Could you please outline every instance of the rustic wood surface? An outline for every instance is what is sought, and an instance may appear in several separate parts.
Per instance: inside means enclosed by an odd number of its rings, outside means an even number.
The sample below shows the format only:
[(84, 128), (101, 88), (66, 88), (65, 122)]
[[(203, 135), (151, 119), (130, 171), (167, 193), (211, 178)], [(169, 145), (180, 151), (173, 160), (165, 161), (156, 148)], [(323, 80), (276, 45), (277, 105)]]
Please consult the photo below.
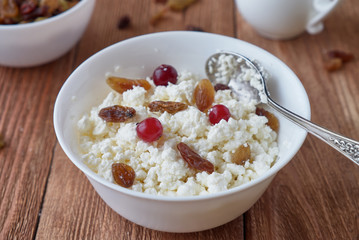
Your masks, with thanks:
[[(133, 224), (115, 213), (101, 200), (85, 177), (66, 157), (56, 139), (53, 128), (52, 118), (54, 101), (61, 86), (73, 70), (87, 58), (96, 52), (119, 41), (142, 34), (170, 30), (185, 30), (190, 25), (200, 27), (206, 31), (235, 37), (260, 46), (280, 58), (298, 75), (307, 91), (311, 103), (312, 121), (359, 141), (359, 5), (357, 0), (346, 0), (325, 20), (325, 30), (318, 35), (304, 34), (297, 38), (285, 41), (274, 41), (260, 37), (238, 14), (233, 0), (200, 0), (183, 12), (168, 12), (165, 18), (155, 26), (149, 25), (149, 18), (163, 7), (154, 0), (98, 0), (89, 26), (80, 42), (66, 55), (55, 61), (42, 66), (30, 68), (12, 68), (0, 67), (0, 133), (7, 144), (0, 151), (0, 239), (281, 239), (359, 239), (359, 167), (313, 136), (308, 136), (301, 149), (289, 164), (280, 171), (266, 192), (250, 210), (233, 221), (217, 228), (197, 233), (177, 234), (158, 232)], [(351, 52), (357, 59), (348, 63), (339, 71), (327, 72), (323, 67), (323, 52), (335, 49)], [(118, 19), (127, 14), (131, 20), (131, 27), (121, 30), (117, 28)]]

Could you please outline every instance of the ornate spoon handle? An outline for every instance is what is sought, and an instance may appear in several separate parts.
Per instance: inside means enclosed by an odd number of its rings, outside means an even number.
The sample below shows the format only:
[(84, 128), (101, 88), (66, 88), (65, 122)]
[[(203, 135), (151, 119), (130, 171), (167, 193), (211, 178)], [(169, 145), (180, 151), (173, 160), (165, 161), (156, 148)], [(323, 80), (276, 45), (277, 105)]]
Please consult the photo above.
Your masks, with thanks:
[(303, 128), (308, 132), (319, 138), (347, 157), (359, 166), (359, 142), (345, 137), (333, 132), (328, 130), (313, 123), (279, 105), (275, 102), (268, 96), (268, 105), (276, 110), (290, 120)]

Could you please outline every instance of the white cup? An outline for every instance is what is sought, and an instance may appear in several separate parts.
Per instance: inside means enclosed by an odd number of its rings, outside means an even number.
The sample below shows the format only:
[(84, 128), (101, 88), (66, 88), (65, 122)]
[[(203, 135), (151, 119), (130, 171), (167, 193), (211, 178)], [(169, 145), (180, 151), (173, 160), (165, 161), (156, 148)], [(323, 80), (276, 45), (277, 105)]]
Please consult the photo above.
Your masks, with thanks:
[(273, 39), (287, 39), (292, 38), (306, 31), (311, 34), (315, 34), (321, 32), (324, 27), (322, 21), (338, 4), (340, 0), (236, 0), (236, 4), (240, 13), (247, 22), (262, 36)]

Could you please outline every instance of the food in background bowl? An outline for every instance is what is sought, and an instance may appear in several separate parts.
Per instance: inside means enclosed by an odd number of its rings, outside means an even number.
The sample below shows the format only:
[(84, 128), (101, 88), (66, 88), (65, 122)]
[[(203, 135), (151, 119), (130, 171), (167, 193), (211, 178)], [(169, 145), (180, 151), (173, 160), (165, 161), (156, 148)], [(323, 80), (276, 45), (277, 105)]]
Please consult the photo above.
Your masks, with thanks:
[(30, 22), (43, 20), (48, 18), (59, 14), (69, 9), (77, 4), (81, 0), (2, 0), (0, 8), (0, 24), (11, 24), (26, 23)]
[[(95, 4), (95, 0), (81, 0), (74, 6), (60, 14), (48, 18), (40, 21), (35, 21), (24, 24), (0, 24), (0, 65), (12, 67), (30, 67), (40, 65), (56, 59), (68, 52), (79, 40), (83, 34), (90, 20)], [(5, 12), (0, 12), (0, 19), (4, 19), (8, 17), (1, 14)], [(38, 0), (28, 0), (29, 3), (36, 3)], [(30, 12), (31, 8), (25, 10)]]
[[(167, 32), (151, 34), (137, 37), (122, 41), (99, 52), (81, 64), (70, 76), (66, 81), (58, 95), (54, 110), (54, 124), (57, 137), (62, 148), (71, 161), (84, 173), (99, 195), (112, 209), (125, 218), (135, 223), (152, 229), (170, 232), (190, 232), (208, 229), (224, 224), (238, 217), (250, 208), (265, 191), (277, 173), (290, 161), (300, 148), (306, 136), (307, 132), (278, 114), (279, 127), (277, 138), (279, 152), (274, 165), (260, 176), (237, 187), (219, 192), (197, 196), (165, 196), (139, 192), (120, 186), (101, 177), (89, 168), (83, 161), (78, 138), (77, 124), (83, 115), (90, 112), (93, 106), (99, 106), (109, 93), (109, 88), (104, 82), (104, 77), (107, 72), (119, 72), (123, 78), (142, 79), (152, 75), (153, 71), (160, 65), (164, 63), (176, 67), (179, 74), (186, 70), (199, 76), (199, 79), (206, 78), (204, 64), (209, 56), (220, 50), (240, 53), (252, 59), (258, 60), (271, 76), (268, 86), (272, 98), (285, 107), (307, 118), (310, 118), (310, 107), (306, 93), (300, 81), (296, 76), (286, 65), (273, 55), (255, 46), (237, 39), (209, 33), (181, 31), (182, 32)], [(163, 128), (163, 136), (167, 130)]]
[[(80, 144), (85, 164), (100, 176), (109, 181), (139, 192), (171, 196), (192, 196), (220, 192), (239, 186), (260, 176), (268, 170), (274, 163), (278, 154), (276, 117), (268, 118), (263, 113), (268, 111), (256, 107), (257, 101), (236, 100), (229, 89), (217, 90), (208, 79), (200, 79), (197, 75), (187, 71), (177, 72), (173, 66), (162, 65), (155, 70), (152, 78), (136, 80), (111, 76), (107, 78), (107, 82), (115, 91), (110, 92), (102, 103), (83, 116), (77, 124), (80, 135)], [(248, 79), (259, 78), (255, 71), (249, 69), (243, 74)], [(233, 69), (237, 66), (226, 66)], [(227, 62), (228, 58), (220, 58)]]

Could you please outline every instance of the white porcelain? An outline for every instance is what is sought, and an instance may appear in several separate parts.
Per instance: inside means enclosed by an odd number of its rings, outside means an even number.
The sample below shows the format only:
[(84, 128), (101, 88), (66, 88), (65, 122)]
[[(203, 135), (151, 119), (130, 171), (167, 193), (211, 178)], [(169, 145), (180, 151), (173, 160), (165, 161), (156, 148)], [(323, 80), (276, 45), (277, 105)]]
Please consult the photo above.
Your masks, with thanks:
[(95, 0), (82, 0), (72, 8), (58, 15), (45, 20), (23, 24), (4, 25), (0, 25), (0, 65), (12, 67), (28, 67), (40, 65), (56, 59), (68, 52), (79, 40), (83, 34), (88, 24), (94, 8)]
[(337, 7), (340, 0), (236, 0), (236, 4), (239, 11), (245, 20), (260, 34), (266, 37), (274, 39), (287, 39), (292, 38), (306, 31), (311, 34), (315, 34), (320, 32), (324, 29), (322, 21), (335, 7)]
[(280, 123), (279, 138), (279, 145), (280, 149), (279, 160), (269, 171), (259, 178), (236, 188), (223, 192), (204, 196), (186, 197), (172, 197), (158, 196), (141, 193), (126, 189), (105, 180), (94, 173), (81, 161), (76, 130), (76, 123), (83, 114), (102, 101), (110, 90), (105, 81), (105, 74), (120, 69), (123, 76), (136, 78), (149, 76), (157, 66), (164, 63), (172, 65), (179, 71), (186, 70), (200, 74), (202, 78), (206, 77), (204, 65), (207, 58), (219, 49), (238, 52), (258, 61), (268, 70), (273, 77), (268, 86), (274, 99), (284, 106), (306, 118), (310, 118), (310, 106), (307, 95), (300, 81), (296, 76), (286, 65), (273, 55), (255, 46), (237, 39), (209, 33), (182, 31), (156, 33), (137, 37), (117, 43), (99, 52), (81, 64), (70, 76), (64, 84), (57, 97), (54, 110), (54, 126), (57, 137), (62, 148), (72, 162), (84, 173), (103, 200), (115, 211), (129, 220), (145, 227), (157, 230), (171, 232), (190, 232), (203, 230), (215, 227), (231, 221), (245, 212), (259, 199), (279, 170), (287, 164), (297, 152), (301, 146), (307, 134), (304, 130), (278, 115)]

